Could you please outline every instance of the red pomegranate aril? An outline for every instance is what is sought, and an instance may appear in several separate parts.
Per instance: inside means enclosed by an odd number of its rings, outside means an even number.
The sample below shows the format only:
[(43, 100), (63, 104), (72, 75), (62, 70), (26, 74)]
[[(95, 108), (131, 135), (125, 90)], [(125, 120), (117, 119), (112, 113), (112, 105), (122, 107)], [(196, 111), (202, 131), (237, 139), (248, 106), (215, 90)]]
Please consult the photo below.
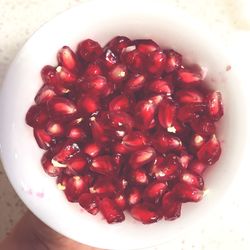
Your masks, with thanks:
[(164, 53), (166, 54), (165, 71), (167, 73), (171, 73), (176, 70), (181, 66), (182, 62), (182, 56), (180, 54), (173, 50), (168, 50)]
[(131, 180), (136, 184), (140, 185), (144, 185), (148, 184), (149, 180), (146, 172), (144, 169), (134, 169), (136, 170), (132, 170), (130, 173)]
[(86, 169), (88, 164), (88, 160), (83, 156), (79, 154), (71, 158), (67, 161), (67, 168), (74, 174), (82, 174), (85, 169)]
[(173, 89), (172, 82), (170, 80), (166, 79), (156, 79), (152, 81), (151, 81), (149, 85), (148, 86), (148, 90), (151, 92), (158, 94), (164, 94), (168, 96), (169, 96), (173, 93)]
[(125, 88), (124, 86), (125, 92), (129, 93), (133, 93), (142, 89), (145, 85), (146, 79), (145, 75), (137, 73), (133, 74), (132, 74), (130, 78), (125, 83)]
[(100, 197), (112, 197), (116, 194), (117, 190), (117, 188), (111, 180), (107, 178), (103, 177), (97, 177), (93, 186), (89, 188), (90, 193), (98, 195)]
[(191, 185), (184, 183), (177, 183), (174, 187), (172, 191), (177, 200), (178, 200), (185, 203), (186, 202), (196, 202), (200, 201), (203, 197), (203, 191)]
[(204, 98), (205, 99), (203, 95), (200, 91), (193, 89), (189, 89), (185, 90), (178, 90), (175, 94), (176, 100), (180, 103), (184, 104), (193, 103), (200, 103), (204, 102)]
[(48, 110), (51, 117), (55, 120), (64, 120), (72, 117), (77, 111), (77, 109), (74, 103), (68, 99), (64, 97), (55, 97), (51, 99), (50, 100), (48, 103)]
[(138, 50), (139, 51), (145, 54), (147, 54), (151, 52), (158, 51), (156, 50), (160, 49), (159, 45), (152, 40), (150, 39), (136, 39), (138, 40), (134, 40), (134, 45), (135, 43), (136, 47)]
[(143, 224), (147, 224), (154, 223), (161, 219), (160, 215), (154, 210), (148, 206), (144, 204), (138, 204), (134, 206), (130, 209), (131, 216), (135, 219), (142, 222)]
[(182, 82), (184, 87), (190, 87), (194, 86), (198, 84), (202, 81), (202, 77), (201, 74), (194, 72), (190, 70), (181, 68), (181, 69), (178, 70), (177, 75), (178, 80)]
[(107, 49), (104, 54), (103, 56), (103, 60), (102, 61), (104, 65), (106, 68), (110, 68), (116, 64), (117, 62), (118, 64), (118, 59), (116, 55), (109, 49)]
[(102, 148), (99, 144), (94, 142), (92, 142), (85, 144), (83, 147), (82, 151), (85, 155), (86, 154), (91, 157), (95, 157), (99, 155), (101, 153), (102, 149)]
[(174, 199), (173, 194), (172, 192), (169, 192), (165, 194), (162, 199), (161, 209), (163, 214), (165, 218), (165, 220), (174, 220), (181, 216), (181, 211), (182, 203)]
[(99, 211), (99, 202), (100, 200), (98, 196), (94, 194), (86, 193), (82, 193), (78, 200), (78, 201), (81, 206), (89, 213), (93, 215), (96, 215)]
[(119, 95), (115, 97), (110, 101), (109, 106), (109, 111), (129, 111), (131, 103), (128, 97), (124, 95)]
[(62, 172), (63, 169), (61, 168), (56, 167), (51, 163), (52, 157), (51, 153), (48, 151), (46, 152), (45, 152), (41, 160), (41, 163), (45, 172), (50, 176), (53, 177), (59, 176)]
[(140, 201), (141, 203), (142, 197), (142, 193), (141, 189), (135, 186), (134, 186), (130, 188), (127, 195), (127, 201), (129, 206), (132, 206), (139, 203)]
[(103, 156), (98, 156), (94, 158), (93, 157), (92, 163), (90, 167), (90, 168), (92, 171), (100, 174), (109, 176), (113, 174), (115, 170), (115, 165), (113, 160), (111, 156), (107, 155), (101, 155)]
[(217, 91), (212, 91), (214, 92), (209, 93), (206, 98), (207, 100), (208, 111), (211, 118), (212, 119), (215, 121), (217, 121), (222, 117), (224, 112), (223, 109), (222, 102), (222, 98), (221, 93)]
[(194, 132), (203, 136), (207, 136), (211, 135), (215, 133), (216, 129), (214, 122), (210, 120), (205, 117), (196, 117), (196, 118), (192, 120), (190, 124), (192, 129), (194, 130)]
[[(67, 183), (70, 178), (71, 177), (65, 174), (66, 173), (61, 173), (57, 178), (56, 182), (57, 184), (57, 188), (60, 190), (64, 191), (66, 188)], [(62, 169), (61, 167), (60, 169)]]
[(120, 208), (116, 205), (114, 201), (108, 198), (103, 198), (99, 203), (99, 207), (101, 212), (106, 220), (109, 224), (114, 223), (121, 222), (125, 220), (125, 218), (124, 214)]
[(115, 65), (110, 69), (108, 73), (109, 77), (113, 82), (118, 83), (119, 83), (125, 80), (127, 76), (127, 68), (125, 64), (117, 64)]
[(138, 131), (134, 131), (123, 137), (122, 142), (122, 143), (125, 147), (126, 148), (131, 152), (149, 144), (149, 140), (148, 139), (143, 133)]
[(77, 142), (78, 141), (82, 141), (87, 138), (86, 132), (85, 131), (82, 127), (78, 126), (76, 126), (69, 128), (69, 129), (67, 133), (67, 138), (72, 140), (73, 141)]
[(53, 157), (53, 161), (58, 162), (60, 164), (66, 164), (68, 160), (81, 151), (77, 143), (68, 141), (69, 142), (66, 142), (59, 152)]
[(124, 49), (130, 46), (131, 46), (132, 43), (130, 39), (124, 36), (118, 36), (114, 38), (105, 46), (105, 47), (109, 49), (118, 55), (120, 55), (123, 50)]
[(85, 182), (81, 176), (74, 176), (69, 178), (66, 184), (65, 192), (66, 198), (67, 196), (68, 201), (73, 202), (77, 202), (81, 194), (87, 192), (88, 190), (88, 183)]
[(127, 202), (126, 197), (122, 194), (118, 194), (114, 199), (115, 204), (122, 210), (126, 210), (125, 209), (127, 205)]
[(123, 62), (124, 63), (126, 64), (130, 71), (134, 72), (135, 73), (140, 73), (144, 71), (145, 71), (146, 67), (145, 66), (145, 55), (144, 55), (139, 51), (135, 49), (136, 50), (128, 51), (130, 52), (125, 52), (122, 54)]
[(147, 57), (147, 69), (148, 73), (156, 75), (158, 75), (162, 74), (164, 67), (166, 59), (166, 58), (165, 54), (161, 51), (157, 51), (150, 52)]
[(204, 187), (204, 182), (202, 176), (198, 175), (200, 174), (193, 173), (187, 170), (183, 171), (179, 176), (180, 183), (181, 182), (182, 182), (195, 187), (202, 190)]
[(77, 69), (77, 61), (75, 53), (73, 52), (71, 48), (67, 46), (63, 46), (58, 52), (57, 57), (59, 64), (65, 67), (69, 70), (74, 71)]
[(53, 87), (49, 85), (43, 85), (40, 89), (36, 95), (35, 99), (34, 99), (37, 105), (38, 104), (46, 104), (49, 100), (55, 96), (56, 96), (56, 94)]
[(190, 164), (188, 168), (191, 171), (200, 175), (202, 175), (206, 169), (208, 167), (202, 162), (197, 160), (193, 160)]
[(168, 182), (156, 182), (156, 181), (151, 183), (145, 188), (144, 193), (144, 199), (157, 203), (162, 196), (166, 191), (168, 186), (167, 183)]
[(77, 105), (78, 109), (84, 113), (89, 114), (95, 113), (96, 112), (100, 110), (100, 105), (99, 98), (96, 97), (91, 95), (86, 94), (82, 94), (79, 100), (78, 101)]
[(220, 143), (215, 134), (211, 136), (211, 138), (205, 143), (204, 143), (197, 153), (197, 155), (198, 159), (206, 164), (211, 165), (213, 165), (219, 158), (221, 154), (221, 148)]
[(131, 154), (129, 161), (130, 166), (134, 169), (140, 168), (141, 167), (148, 163), (149, 163), (154, 160), (156, 156), (156, 152), (155, 152), (154, 148), (147, 146), (143, 147), (143, 148), (136, 151)]
[(162, 127), (167, 129), (172, 127), (175, 119), (176, 113), (176, 105), (173, 103), (169, 101), (162, 101), (160, 105), (159, 104), (158, 118), (159, 122)]
[(62, 66), (58, 66), (56, 69), (56, 72), (60, 80), (65, 83), (73, 83), (77, 80), (77, 76), (72, 72), (67, 69), (67, 68)]
[(65, 129), (64, 131), (64, 127), (61, 123), (50, 121), (46, 124), (46, 129), (45, 129), (48, 134), (53, 137), (62, 137), (64, 135)]
[(98, 62), (95, 62), (88, 64), (86, 70), (85, 68), (84, 74), (86, 77), (90, 77), (98, 75), (103, 75), (103, 71), (99, 63)]
[(44, 83), (50, 85), (54, 86), (58, 84), (60, 81), (58, 77), (56, 72), (56, 68), (52, 66), (48, 65), (47, 65), (43, 67), (41, 71), (41, 77)]
[(180, 163), (182, 168), (185, 169), (187, 169), (190, 163), (193, 158), (193, 156), (192, 155), (187, 153), (187, 152), (184, 151), (180, 153), (179, 160)]
[(29, 109), (26, 114), (26, 123), (30, 126), (34, 128), (39, 128), (44, 127), (48, 120), (48, 116), (45, 105), (39, 104), (37, 105), (32, 105)]
[(77, 51), (77, 55), (85, 62), (92, 62), (102, 55), (103, 51), (99, 43), (90, 39), (86, 39), (78, 44)]
[(194, 134), (191, 138), (190, 141), (190, 145), (191, 149), (197, 150), (198, 149), (204, 144), (206, 140), (204, 136), (198, 134)]
[(44, 129), (34, 128), (34, 136), (39, 147), (45, 150), (49, 149), (54, 143), (55, 145), (55, 139), (48, 134)]

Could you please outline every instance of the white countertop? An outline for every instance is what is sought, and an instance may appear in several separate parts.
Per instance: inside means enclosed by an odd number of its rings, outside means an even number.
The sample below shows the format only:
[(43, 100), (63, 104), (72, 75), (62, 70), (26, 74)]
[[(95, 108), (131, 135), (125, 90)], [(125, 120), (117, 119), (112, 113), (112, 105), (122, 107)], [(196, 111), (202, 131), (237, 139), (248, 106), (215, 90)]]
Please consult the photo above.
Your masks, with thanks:
[[(203, 249), (212, 250), (223, 249), (232, 250), (236, 249), (245, 250), (250, 249), (250, 232), (249, 228), (250, 222), (249, 181), (250, 167), (246, 165), (244, 170), (238, 175), (227, 196), (220, 207), (211, 213), (208, 224), (200, 224), (190, 232), (187, 230), (184, 235), (177, 236), (175, 240), (170, 241), (164, 245), (152, 248), (150, 250), (163, 250), (168, 249), (175, 250)], [(205, 22), (212, 32), (219, 36), (227, 48), (231, 50), (234, 57), (241, 63), (241, 67), (249, 72), (250, 50), (250, 3), (246, 0), (165, 0), (185, 10), (202, 22)], [(66, 9), (79, 3), (85, 0), (0, 0), (0, 83), (1, 83), (9, 64), (28, 37), (42, 24), (57, 14)], [(26, 210), (25, 207), (16, 195), (8, 182), (1, 165), (0, 167), (0, 240), (5, 234), (11, 228)]]

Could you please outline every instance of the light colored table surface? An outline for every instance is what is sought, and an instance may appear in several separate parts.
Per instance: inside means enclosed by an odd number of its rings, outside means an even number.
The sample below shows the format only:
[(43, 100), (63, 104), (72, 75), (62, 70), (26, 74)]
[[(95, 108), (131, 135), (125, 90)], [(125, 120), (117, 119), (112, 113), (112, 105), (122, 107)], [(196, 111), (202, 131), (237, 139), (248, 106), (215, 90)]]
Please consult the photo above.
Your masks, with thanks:
[[(185, 235), (181, 235), (174, 240), (169, 242), (163, 246), (152, 248), (152, 250), (174, 249), (207, 249), (211, 250), (224, 249), (231, 250), (238, 249), (242, 250), (246, 249), (250, 249), (250, 232), (249, 228), (250, 222), (249, 181), (250, 171), (247, 165), (244, 172), (240, 173), (230, 191), (230, 195), (225, 200), (222, 206), (210, 215), (209, 223), (201, 225), (190, 232), (187, 231)], [(227, 47), (231, 49), (233, 56), (239, 59), (246, 71), (249, 64), (250, 52), (250, 4), (246, 4), (248, 0), (165, 0), (185, 10), (195, 17), (199, 20), (206, 23), (212, 32), (218, 35)], [(0, 83), (1, 83), (9, 64), (28, 37), (43, 23), (62, 11), (83, 1), (76, 0), (0, 0)], [(26, 208), (18, 198), (10, 185), (0, 163), (0, 239), (4, 236), (9, 229), (13, 226), (26, 210)]]

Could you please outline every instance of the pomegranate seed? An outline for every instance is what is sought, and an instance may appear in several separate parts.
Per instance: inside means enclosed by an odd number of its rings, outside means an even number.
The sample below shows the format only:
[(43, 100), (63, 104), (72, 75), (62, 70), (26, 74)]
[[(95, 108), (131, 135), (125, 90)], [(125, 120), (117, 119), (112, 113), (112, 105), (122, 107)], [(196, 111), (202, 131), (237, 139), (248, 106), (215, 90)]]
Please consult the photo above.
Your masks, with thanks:
[(187, 171), (183, 171), (180, 175), (179, 178), (180, 182), (186, 183), (187, 184), (193, 186), (202, 190), (204, 187), (204, 183), (203, 178), (199, 175), (195, 173), (192, 173), (186, 170)]
[(100, 106), (99, 99), (90, 95), (84, 94), (82, 94), (78, 102), (77, 106), (79, 109), (85, 113), (90, 114), (94, 113), (100, 110)]
[(156, 79), (149, 83), (148, 90), (151, 92), (158, 94), (167, 94), (165, 95), (169, 96), (173, 93), (173, 89), (172, 82), (166, 79), (162, 79), (158, 78), (160, 79)]
[(64, 128), (62, 124), (60, 123), (55, 122), (51, 121), (49, 121), (46, 125), (46, 129), (45, 129), (48, 134), (53, 137), (62, 137), (64, 134)]
[(48, 65), (46, 65), (46, 67), (45, 65), (41, 71), (41, 76), (44, 83), (50, 85), (54, 86), (58, 84), (60, 81), (56, 73), (56, 68), (52, 66)]
[(79, 198), (81, 194), (87, 192), (88, 188), (88, 183), (85, 182), (81, 176), (74, 176), (69, 178), (66, 184), (65, 194), (69, 202), (74, 202), (78, 201)]
[(115, 205), (116, 204), (121, 210), (125, 210), (126, 206), (127, 206), (127, 202), (125, 196), (121, 194), (120, 194), (118, 195), (114, 198)]
[(115, 195), (117, 191), (117, 187), (112, 183), (110, 179), (105, 178), (101, 177), (102, 178), (97, 178), (93, 186), (89, 188), (90, 193), (98, 195), (100, 197), (104, 197), (108, 196), (111, 197)]
[(126, 37), (122, 36), (118, 36), (114, 38), (104, 47), (110, 48), (109, 49), (118, 55), (120, 55), (123, 50), (124, 49), (130, 46), (132, 43), (130, 39)]
[(190, 70), (181, 68), (181, 69), (178, 70), (177, 74), (178, 80), (179, 80), (185, 85), (183, 86), (191, 87), (195, 85), (196, 85), (201, 82), (202, 78), (202, 76), (201, 75)]
[(90, 77), (98, 75), (102, 75), (103, 73), (103, 71), (101, 67), (98, 62), (96, 62), (88, 64), (87, 68), (85, 69), (84, 74), (86, 77)]
[(56, 181), (57, 183), (57, 188), (60, 190), (64, 191), (66, 188), (67, 183), (70, 177), (69, 176), (64, 174), (65, 173), (60, 173), (62, 174), (58, 176)]
[(101, 142), (107, 142), (109, 139), (108, 135), (107, 137), (107, 132), (106, 132), (104, 127), (102, 123), (98, 120), (97, 119), (97, 118), (93, 116), (93, 117), (90, 118), (90, 126), (93, 138), (98, 141)]
[(104, 58), (103, 62), (104, 64), (107, 68), (111, 68), (113, 66), (117, 63), (118, 63), (118, 60), (115, 54), (109, 49), (107, 49), (104, 54)]
[(135, 184), (144, 185), (148, 184), (149, 180), (148, 181), (148, 177), (145, 170), (143, 169), (135, 169), (137, 170), (132, 170), (130, 174), (131, 178), (131, 179)]
[(62, 172), (62, 168), (55, 167), (51, 162), (52, 158), (52, 156), (50, 152), (48, 151), (46, 152), (45, 152), (41, 160), (42, 165), (45, 172), (50, 176), (54, 177), (59, 176)]
[(205, 142), (205, 138), (202, 136), (198, 134), (194, 134), (191, 138), (190, 140), (190, 144), (191, 148), (194, 148), (196, 150), (200, 148)]
[(38, 92), (35, 98), (36, 105), (37, 104), (41, 104), (46, 103), (52, 98), (55, 96), (56, 96), (56, 94), (52, 86), (48, 85), (43, 85), (39, 91)]
[(224, 111), (223, 113), (222, 99), (221, 94), (222, 93), (215, 91), (213, 92), (212, 92), (207, 95), (208, 111), (210, 116), (214, 121), (218, 121), (223, 115)]
[(144, 198), (150, 201), (157, 203), (165, 192), (166, 192), (167, 188), (167, 183), (161, 182), (153, 182), (147, 186), (144, 191)]
[(106, 220), (109, 224), (119, 222), (121, 222), (125, 220), (125, 217), (122, 211), (115, 203), (114, 201), (108, 198), (105, 198), (100, 201), (99, 206), (101, 212)]
[(128, 97), (124, 95), (119, 95), (115, 97), (114, 97), (109, 104), (109, 111), (128, 111), (130, 108), (130, 101)]
[(39, 147), (46, 150), (50, 148), (54, 143), (55, 145), (55, 141), (54, 138), (49, 135), (44, 129), (35, 128), (34, 131), (34, 136)]
[(59, 64), (65, 67), (69, 70), (74, 71), (77, 69), (77, 61), (75, 53), (72, 51), (70, 47), (66, 46), (63, 46), (59, 51), (57, 55), (57, 57)]
[(98, 196), (94, 194), (87, 193), (83, 193), (79, 198), (78, 202), (85, 210), (91, 214), (96, 215), (99, 211), (99, 201), (100, 201)]
[(132, 75), (125, 84), (125, 91), (129, 93), (132, 93), (142, 89), (145, 85), (146, 78), (145, 75), (137, 73), (133, 74)]
[(156, 156), (156, 152), (155, 152), (154, 148), (146, 146), (136, 151), (131, 154), (129, 161), (130, 166), (134, 169), (140, 168), (141, 167), (146, 164), (154, 160)]
[(92, 142), (85, 144), (82, 150), (82, 152), (86, 154), (91, 157), (95, 157), (99, 155), (101, 153), (102, 149), (100, 145), (96, 143)]
[(217, 135), (212, 135), (210, 139), (205, 143), (202, 146), (199, 150), (197, 154), (198, 159), (203, 162), (209, 165), (213, 165), (219, 158), (221, 154), (221, 148), (220, 143), (216, 136)]
[(194, 89), (190, 89), (186, 90), (181, 90), (177, 91), (175, 95), (178, 102), (181, 103), (185, 104), (190, 103), (200, 103), (204, 102), (204, 98), (203, 94), (199, 91)]
[(124, 163), (124, 158), (121, 154), (117, 153), (113, 155), (112, 158), (114, 162), (119, 169), (121, 169), (121, 168)]
[(184, 183), (177, 183), (174, 187), (172, 192), (173, 192), (177, 199), (182, 202), (196, 202), (200, 201), (203, 197), (203, 191), (191, 185)]
[(182, 62), (182, 56), (180, 54), (173, 50), (168, 50), (164, 53), (166, 53), (166, 58), (165, 69), (166, 73), (170, 73), (176, 70), (181, 66)]
[(197, 117), (195, 120), (194, 118), (190, 124), (193, 130), (197, 133), (203, 136), (206, 136), (214, 134), (216, 130), (215, 124), (211, 121), (205, 117)]
[(179, 161), (181, 165), (181, 166), (183, 169), (187, 169), (190, 163), (193, 158), (193, 156), (184, 151), (182, 152), (181, 153), (179, 157)]
[(54, 156), (52, 160), (59, 163), (59, 164), (63, 164), (67, 163), (68, 160), (78, 153), (79, 153), (80, 149), (77, 143), (73, 142), (73, 143), (69, 141), (70, 142), (66, 142), (59, 152)]
[(176, 112), (176, 106), (175, 104), (168, 101), (164, 102), (161, 102), (161, 104), (159, 106), (158, 118), (159, 122), (162, 127), (167, 129), (172, 127), (173, 126), (173, 122), (175, 118)]
[(77, 111), (75, 104), (69, 100), (63, 97), (53, 97), (48, 103), (48, 109), (50, 114), (53, 119), (58, 120), (64, 120), (72, 117)]
[(151, 74), (159, 75), (162, 74), (164, 67), (166, 59), (166, 58), (165, 54), (161, 51), (152, 51), (154, 52), (150, 52), (147, 57), (147, 71)]
[(181, 167), (177, 156), (172, 154), (169, 154), (165, 160), (162, 163), (156, 164), (153, 165), (150, 170), (150, 174), (151, 176), (159, 181), (166, 181), (174, 179), (179, 175)]
[(181, 216), (181, 209), (182, 203), (177, 201), (173, 199), (173, 193), (171, 192), (169, 192), (165, 194), (162, 199), (162, 205), (161, 210), (162, 208), (162, 212), (165, 218), (165, 220), (174, 220)]
[(130, 188), (128, 193), (127, 196), (127, 201), (129, 206), (131, 206), (139, 203), (142, 199), (142, 193), (141, 189), (138, 189), (140, 188), (133, 186), (135, 187)]
[(77, 80), (77, 76), (72, 72), (70, 71), (66, 68), (62, 66), (58, 66), (56, 69), (56, 72), (60, 80), (64, 82), (65, 83), (72, 83), (76, 81)]
[(86, 139), (87, 136), (85, 130), (81, 127), (77, 126), (73, 126), (75, 127), (71, 127), (68, 131), (67, 136), (68, 139), (72, 139), (71, 140), (76, 142), (77, 141), (81, 141), (85, 139)]
[(206, 169), (206, 165), (204, 163), (197, 160), (193, 160), (190, 164), (188, 168), (189, 168), (189, 170), (200, 175), (204, 174), (203, 173)]
[(111, 80), (115, 82), (115, 83), (119, 83), (125, 80), (127, 76), (127, 68), (125, 64), (117, 64), (113, 66), (108, 73), (109, 76)]
[(153, 40), (149, 39), (137, 39), (139, 40), (135, 40), (134, 43), (136, 44), (136, 48), (141, 52), (145, 54), (147, 54), (151, 52), (158, 51), (156, 50), (160, 49), (159, 45), (154, 42)]
[(120, 143), (115, 143), (112, 147), (112, 152), (115, 152), (113, 153), (124, 155), (129, 153), (130, 151), (124, 144)]
[(72, 173), (77, 175), (78, 174), (82, 174), (82, 173), (86, 168), (88, 163), (87, 159), (83, 156), (82, 156), (79, 154), (71, 158), (67, 161), (67, 166), (68, 168)]
[(158, 213), (148, 206), (147, 206), (143, 204), (137, 204), (131, 208), (130, 212), (133, 218), (137, 220), (142, 222), (143, 224), (147, 224), (154, 223), (161, 219)]
[(145, 71), (145, 59), (143, 54), (139, 51), (135, 49), (135, 50), (130, 51), (128, 52), (124, 52), (122, 55), (123, 61), (131, 71), (135, 73), (139, 73)]
[(126, 148), (127, 149), (131, 152), (135, 150), (139, 149), (144, 146), (147, 145), (148, 145), (148, 140), (146, 136), (142, 133), (138, 131), (134, 131), (136, 132), (132, 132), (127, 135), (123, 137), (122, 142), (122, 143)]
[(79, 43), (77, 49), (77, 53), (81, 59), (85, 62), (90, 62), (95, 60), (100, 56), (102, 55), (103, 51), (101, 47), (97, 42), (90, 39), (87, 39)]
[(104, 155), (102, 156), (98, 156), (93, 159), (90, 168), (92, 171), (100, 174), (107, 175), (113, 174), (115, 169), (114, 163), (112, 157), (108, 155)]
[(30, 107), (26, 115), (26, 123), (30, 126), (34, 128), (44, 127), (48, 120), (48, 115), (46, 111), (46, 109), (44, 105), (38, 104), (39, 105), (34, 105)]

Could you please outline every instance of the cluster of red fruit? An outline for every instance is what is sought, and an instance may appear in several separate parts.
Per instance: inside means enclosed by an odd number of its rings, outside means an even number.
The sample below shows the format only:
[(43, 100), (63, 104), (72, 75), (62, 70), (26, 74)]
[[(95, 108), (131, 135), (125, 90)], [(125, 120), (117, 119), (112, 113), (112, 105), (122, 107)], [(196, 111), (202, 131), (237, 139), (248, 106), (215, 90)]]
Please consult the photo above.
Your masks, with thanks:
[(161, 49), (153, 40), (131, 40), (126, 37), (118, 36), (113, 39), (103, 48), (95, 41), (88, 39), (79, 43), (76, 52), (64, 45), (57, 54), (58, 66), (46, 66), (42, 69), (41, 74), (44, 84), (35, 97), (35, 103), (27, 112), (26, 123), (34, 128), (34, 136), (40, 148), (46, 150), (42, 158), (42, 165), (46, 173), (57, 178), (58, 187), (64, 191), (69, 202), (77, 202), (90, 213), (94, 215), (100, 211), (109, 223), (120, 222), (125, 219), (123, 211), (127, 210), (136, 219), (144, 223), (152, 223), (164, 218), (170, 221), (180, 216), (182, 203), (199, 201), (203, 196), (204, 183), (202, 175), (207, 166), (213, 164), (219, 159), (221, 152), (220, 143), (215, 134), (216, 130), (215, 123), (224, 115), (220, 92), (209, 90), (204, 83), (204, 75), (198, 67), (188, 67), (182, 64), (182, 55), (171, 49)]

